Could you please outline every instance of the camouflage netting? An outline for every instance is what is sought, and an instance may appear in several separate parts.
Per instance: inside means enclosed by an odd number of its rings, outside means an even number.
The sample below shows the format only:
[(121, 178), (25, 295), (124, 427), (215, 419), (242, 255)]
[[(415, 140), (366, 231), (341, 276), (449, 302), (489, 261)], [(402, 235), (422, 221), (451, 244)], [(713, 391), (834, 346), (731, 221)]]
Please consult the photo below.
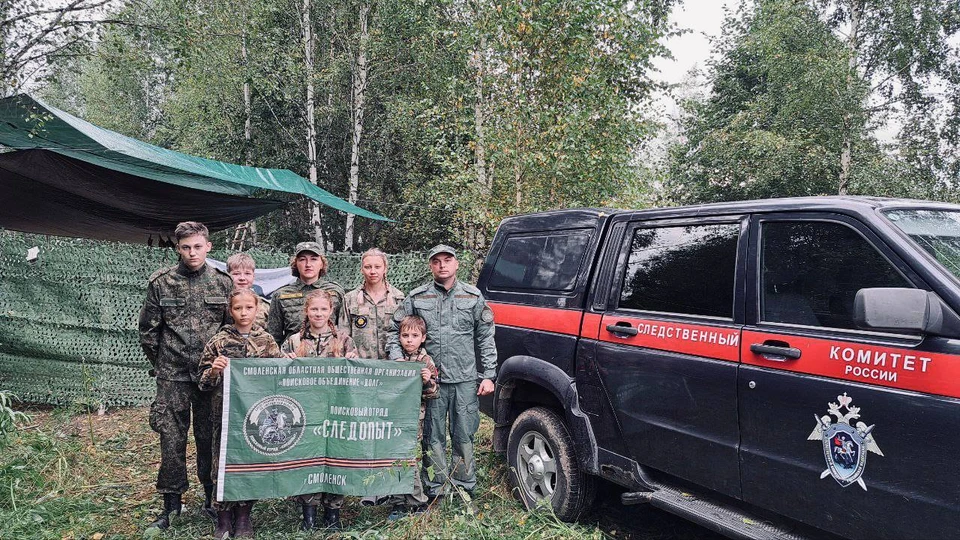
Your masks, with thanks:
[[(154, 381), (147, 374), (149, 365), (139, 345), (136, 322), (144, 297), (148, 277), (156, 270), (176, 263), (176, 253), (171, 249), (24, 234), (0, 230), (0, 389), (12, 391), (25, 401), (44, 404), (137, 405), (151, 401), (155, 391)], [(392, 284), (405, 292), (430, 278), (423, 253), (391, 255), (389, 277)], [(348, 290), (361, 283), (358, 254), (331, 254), (329, 278), (339, 282)], [(289, 261), (288, 254), (259, 250), (250, 250), (259, 268), (283, 267)], [(468, 255), (461, 258), (461, 276), (468, 276), (473, 261)], [(27, 249), (35, 246), (41, 250), (36, 262), (26, 262)], [(216, 249), (211, 254), (212, 259), (225, 260), (230, 252)]]

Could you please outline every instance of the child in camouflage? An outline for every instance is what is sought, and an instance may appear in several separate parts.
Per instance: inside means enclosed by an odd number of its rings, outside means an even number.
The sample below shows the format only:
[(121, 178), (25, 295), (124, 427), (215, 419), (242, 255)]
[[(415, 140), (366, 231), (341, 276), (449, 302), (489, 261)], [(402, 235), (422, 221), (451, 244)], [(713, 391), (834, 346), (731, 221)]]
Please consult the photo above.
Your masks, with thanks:
[(250, 255), (240, 252), (232, 255), (227, 258), (226, 263), (227, 273), (231, 276), (235, 289), (251, 289), (260, 296), (255, 324), (264, 328), (266, 327), (266, 323), (270, 308), (270, 301), (263, 297), (263, 292), (261, 288), (255, 284), (255, 276), (256, 264), (254, 259)]
[[(303, 324), (300, 332), (291, 335), (283, 342), (282, 351), (286, 357), (358, 358), (356, 345), (345, 329), (337, 328), (331, 317), (333, 310), (333, 299), (327, 290), (319, 289), (311, 292), (305, 297)], [(319, 528), (316, 522), (317, 505), (324, 505), (323, 529), (336, 530), (341, 529), (340, 512), (344, 499), (344, 495), (329, 493), (314, 493), (292, 497), (302, 505), (303, 520), (301, 526), (302, 530), (307, 531)]]
[[(403, 318), (399, 324), (399, 340), (404, 355), (396, 361), (420, 362), (425, 364), (421, 370), (422, 390), (417, 441), (421, 443), (423, 431), (423, 423), (426, 407), (426, 400), (438, 398), (439, 392), (439, 376), (437, 368), (431, 358), (423, 348), (426, 337), (426, 323), (420, 316), (410, 315)], [(428, 500), (422, 488), (419, 468), (422, 466), (418, 458), (418, 470), (414, 472), (414, 491), (409, 494), (400, 494), (391, 496), (388, 502), (394, 505), (388, 517), (390, 521), (401, 519), (410, 512), (422, 511), (423, 506)]]
[[(255, 323), (260, 299), (250, 288), (239, 288), (232, 291), (229, 297), (229, 311), (234, 321), (233, 325), (224, 325), (206, 344), (198, 366), (198, 385), (202, 391), (213, 392), (213, 456), (212, 481), (215, 485), (218, 479), (223, 397), (222, 372), (228, 367), (230, 358), (280, 358), (281, 353), (273, 337)], [(250, 515), (254, 501), (219, 501), (214, 503), (217, 513), (217, 523), (213, 536), (217, 539), (253, 536), (253, 527)]]

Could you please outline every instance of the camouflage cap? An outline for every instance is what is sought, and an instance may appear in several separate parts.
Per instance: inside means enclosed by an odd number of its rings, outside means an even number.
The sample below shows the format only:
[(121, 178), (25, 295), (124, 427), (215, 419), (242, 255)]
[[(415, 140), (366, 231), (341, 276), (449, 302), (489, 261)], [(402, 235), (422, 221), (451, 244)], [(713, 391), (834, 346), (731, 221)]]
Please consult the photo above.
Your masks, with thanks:
[(456, 258), (457, 255), (455, 249), (447, 245), (443, 244), (439, 244), (431, 249), (429, 253), (428, 260), (439, 254), (444, 253), (448, 254)]
[(323, 255), (323, 250), (319, 243), (311, 241), (307, 241), (305, 242), (301, 242), (296, 245), (294, 256), (296, 257), (300, 255), (300, 253), (309, 251), (318, 255)]

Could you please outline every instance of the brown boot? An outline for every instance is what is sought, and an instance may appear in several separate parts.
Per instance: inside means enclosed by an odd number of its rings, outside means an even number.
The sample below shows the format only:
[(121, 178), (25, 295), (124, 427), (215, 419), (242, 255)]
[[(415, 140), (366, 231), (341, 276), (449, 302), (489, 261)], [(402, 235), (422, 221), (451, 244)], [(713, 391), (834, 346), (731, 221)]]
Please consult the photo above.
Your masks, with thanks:
[(233, 524), (234, 520), (234, 509), (228, 510), (217, 510), (217, 524), (212, 536), (217, 540), (223, 540), (226, 538), (232, 538), (234, 535), (234, 528)]
[(234, 535), (238, 538), (244, 537), (251, 538), (255, 535), (251, 518), (252, 502), (248, 502), (240, 504), (236, 507), (235, 512)]

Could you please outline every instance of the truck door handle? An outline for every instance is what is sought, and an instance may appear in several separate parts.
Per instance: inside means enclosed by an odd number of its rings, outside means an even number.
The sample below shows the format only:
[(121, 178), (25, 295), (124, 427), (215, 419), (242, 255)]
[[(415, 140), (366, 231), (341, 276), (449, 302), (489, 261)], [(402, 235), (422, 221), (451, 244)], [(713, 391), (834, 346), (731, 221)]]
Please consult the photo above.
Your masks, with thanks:
[(751, 344), (750, 348), (751, 352), (758, 354), (767, 360), (783, 362), (790, 360), (795, 360), (801, 358), (801, 352), (799, 348), (790, 347), (786, 342), (772, 341), (761, 344), (757, 343)]
[(607, 325), (606, 328), (609, 332), (616, 334), (620, 334), (624, 336), (634, 336), (638, 334), (638, 329), (631, 326), (629, 322), (620, 321), (615, 324)]

